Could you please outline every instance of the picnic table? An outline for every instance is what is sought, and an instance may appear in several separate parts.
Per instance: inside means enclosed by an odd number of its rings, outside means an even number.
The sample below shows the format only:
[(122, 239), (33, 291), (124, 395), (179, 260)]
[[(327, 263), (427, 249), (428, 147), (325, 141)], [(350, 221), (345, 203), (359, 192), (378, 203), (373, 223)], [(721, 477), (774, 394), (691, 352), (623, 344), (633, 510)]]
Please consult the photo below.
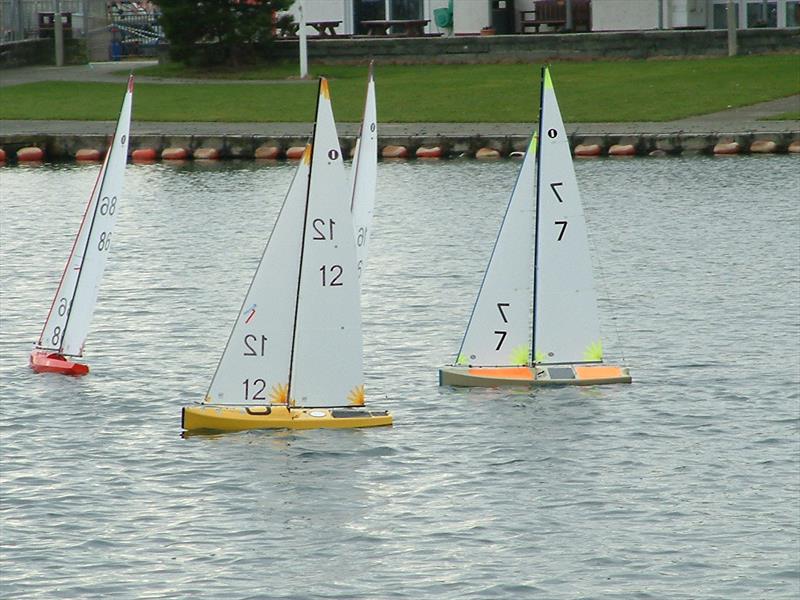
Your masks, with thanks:
[[(313, 27), (316, 30), (319, 37), (330, 38), (339, 37), (335, 28), (341, 25), (342, 20), (336, 20), (332, 21), (312, 21), (306, 22), (306, 25)], [(279, 30), (278, 37), (287, 38), (293, 38), (298, 36), (300, 24), (295, 21), (278, 24)]]
[(384, 36), (389, 35), (389, 29), (396, 26), (404, 28), (404, 35), (410, 37), (420, 37), (424, 36), (424, 27), (428, 25), (429, 20), (425, 19), (403, 19), (399, 20), (369, 20), (361, 21), (361, 25), (367, 28), (367, 35), (380, 36)]
[(319, 21), (307, 22), (307, 24), (315, 29), (320, 37), (339, 37), (335, 29), (335, 28), (341, 25), (342, 21), (337, 19), (336, 21)]

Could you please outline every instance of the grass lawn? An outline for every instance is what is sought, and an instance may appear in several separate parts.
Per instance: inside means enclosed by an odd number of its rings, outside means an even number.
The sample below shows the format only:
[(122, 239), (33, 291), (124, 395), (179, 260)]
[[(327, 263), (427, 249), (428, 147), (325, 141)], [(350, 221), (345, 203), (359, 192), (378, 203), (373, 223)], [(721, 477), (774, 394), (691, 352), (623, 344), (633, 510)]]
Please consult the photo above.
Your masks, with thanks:
[[(800, 93), (800, 54), (705, 59), (569, 62), (552, 63), (552, 73), (564, 118), (569, 122), (667, 121), (746, 105)], [(376, 69), (379, 120), (386, 122), (534, 122), (538, 112), (539, 64), (475, 65), (379, 65)], [(137, 71), (141, 75), (165, 77), (188, 77), (252, 79), (257, 83), (136, 83), (133, 119), (141, 121), (293, 122), (313, 121), (317, 83), (292, 80), (298, 71), (294, 64), (281, 64), (268, 69), (219, 73), (211, 71), (193, 72), (174, 67), (155, 67)], [(125, 83), (44, 82), (0, 88), (0, 119), (113, 120), (117, 115)], [(329, 76), (333, 103), (338, 122), (360, 121), (365, 89), (366, 68), (362, 66), (312, 66), (312, 74)]]

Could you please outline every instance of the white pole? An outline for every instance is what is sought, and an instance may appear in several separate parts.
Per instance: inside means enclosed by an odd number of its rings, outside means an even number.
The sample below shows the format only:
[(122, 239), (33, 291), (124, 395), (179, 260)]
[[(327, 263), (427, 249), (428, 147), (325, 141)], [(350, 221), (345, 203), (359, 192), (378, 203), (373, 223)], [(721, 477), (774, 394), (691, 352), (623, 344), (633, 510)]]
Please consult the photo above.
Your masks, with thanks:
[(734, 12), (734, 7), (733, 0), (728, 0), (727, 5), (727, 29), (728, 51), (728, 56), (737, 56), (737, 40), (736, 15)]
[(63, 26), (62, 21), (60, 0), (54, 0), (54, 35), (55, 57), (55, 63), (57, 67), (63, 66), (64, 62)]
[(299, 18), (299, 41), (300, 77), (304, 79), (308, 78), (307, 38), (306, 33), (306, 26), (304, 12), (303, 0), (299, 0), (298, 4)]

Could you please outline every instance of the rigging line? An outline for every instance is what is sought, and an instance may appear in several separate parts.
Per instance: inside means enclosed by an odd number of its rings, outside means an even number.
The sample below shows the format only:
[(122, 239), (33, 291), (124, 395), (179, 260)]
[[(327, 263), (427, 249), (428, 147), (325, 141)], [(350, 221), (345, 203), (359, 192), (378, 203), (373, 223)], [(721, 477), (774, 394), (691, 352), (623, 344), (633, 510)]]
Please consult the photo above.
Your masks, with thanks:
[(307, 222), (309, 209), (312, 175), (314, 163), (313, 157), (317, 143), (316, 139), (318, 124), (319, 109), (322, 97), (322, 92), (323, 82), (327, 85), (326, 79), (319, 77), (318, 98), (315, 110), (314, 125), (312, 133), (312, 142), (310, 150), (308, 176), (307, 182), (300, 253), (294, 314), (292, 332), (292, 340), (289, 361), (289, 375), (287, 385), (287, 407), (291, 412), (291, 398), (292, 380), (294, 368), (294, 356), (296, 344), (296, 340), (300, 294), (300, 288), (302, 277), (303, 263), (306, 240)]
[(538, 317), (537, 310), (538, 267), (539, 249), (540, 198), (541, 182), (541, 160), (543, 143), (542, 139), (543, 125), (545, 78), (548, 69), (547, 65), (543, 65), (541, 69), (540, 101), (539, 106), (539, 119), (537, 133), (537, 146), (535, 160), (536, 181), (535, 188), (535, 207), (534, 254), (533, 281), (533, 304), (531, 347), (531, 365), (536, 366), (536, 322)]

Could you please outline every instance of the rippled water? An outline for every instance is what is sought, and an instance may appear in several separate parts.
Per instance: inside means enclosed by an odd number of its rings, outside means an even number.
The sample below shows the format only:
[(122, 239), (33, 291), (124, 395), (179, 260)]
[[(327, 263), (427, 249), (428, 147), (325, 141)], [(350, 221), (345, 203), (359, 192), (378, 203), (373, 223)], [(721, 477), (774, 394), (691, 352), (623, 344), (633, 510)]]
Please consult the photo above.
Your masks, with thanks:
[(202, 397), (291, 177), (293, 166), (244, 163), (130, 166), (113, 249), (86, 353), (92, 373), (81, 380), (31, 373), (26, 357), (40, 330), (98, 167), (73, 165), (0, 168), (0, 375), (0, 467), (0, 595), (5, 598), (685, 598), (793, 598), (800, 594), (800, 258), (799, 161), (791, 156), (580, 161), (576, 166), (585, 201), (608, 351), (625, 359), (635, 377), (633, 386), (520, 390), (438, 388), (435, 366), (454, 359), (519, 163), (462, 161), (381, 163), (372, 251), (364, 285), (365, 369), (369, 403), (395, 413), (395, 427), (361, 431), (257, 432), (180, 438), (180, 406)]

